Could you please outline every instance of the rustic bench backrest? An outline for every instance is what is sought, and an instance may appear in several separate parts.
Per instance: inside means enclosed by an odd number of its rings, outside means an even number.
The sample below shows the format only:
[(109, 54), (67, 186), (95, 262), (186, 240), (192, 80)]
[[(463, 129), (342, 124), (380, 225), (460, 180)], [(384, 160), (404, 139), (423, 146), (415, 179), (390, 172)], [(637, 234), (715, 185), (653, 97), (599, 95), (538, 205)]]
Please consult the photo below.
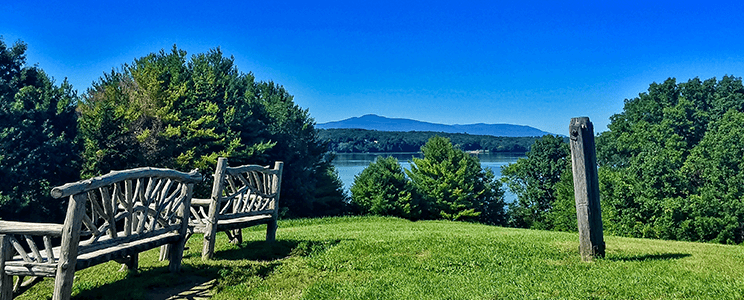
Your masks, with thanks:
[[(73, 277), (76, 270), (114, 259), (129, 257), (136, 268), (137, 252), (169, 243), (177, 243), (179, 247), (173, 247), (170, 268), (173, 272), (179, 269), (188, 223), (190, 202), (193, 184), (201, 181), (203, 177), (197, 172), (185, 173), (167, 169), (149, 168), (140, 168), (115, 172), (53, 188), (51, 193), (54, 198), (70, 197), (64, 224), (56, 224), (0, 221), (0, 254), (0, 298), (9, 300), (11, 293), (8, 288), (8, 276), (55, 276), (54, 299), (69, 299)], [(51, 237), (61, 237), (60, 247), (52, 247)], [(44, 247), (37, 246), (34, 237), (42, 237)], [(25, 246), (18, 242), (21, 236), (26, 242)]]
[(227, 167), (225, 172), (224, 185), (220, 215), (224, 217), (230, 215), (273, 214), (276, 208), (280, 182), (278, 178), (280, 170), (256, 165), (247, 165), (239, 167)]
[(232, 243), (240, 243), (242, 239), (241, 228), (261, 224), (267, 224), (267, 241), (275, 240), (276, 224), (278, 216), (278, 202), (280, 195), (283, 162), (275, 162), (274, 167), (255, 165), (246, 165), (235, 167), (228, 167), (227, 157), (219, 157), (215, 171), (211, 199), (195, 199), (192, 206), (190, 223), (195, 232), (204, 233), (204, 244), (201, 256), (206, 259), (210, 259), (214, 251), (215, 234), (218, 230), (226, 232)]
[(113, 172), (103, 176), (58, 187), (52, 190), (53, 196), (58, 197), (81, 195), (85, 196), (85, 208), (81, 220), (82, 224), (79, 254), (84, 253), (119, 243), (179, 230), (184, 226), (183, 218), (185, 211), (184, 201), (190, 199), (190, 185), (201, 180), (201, 176), (196, 173), (188, 174), (167, 169), (141, 168), (132, 170)]

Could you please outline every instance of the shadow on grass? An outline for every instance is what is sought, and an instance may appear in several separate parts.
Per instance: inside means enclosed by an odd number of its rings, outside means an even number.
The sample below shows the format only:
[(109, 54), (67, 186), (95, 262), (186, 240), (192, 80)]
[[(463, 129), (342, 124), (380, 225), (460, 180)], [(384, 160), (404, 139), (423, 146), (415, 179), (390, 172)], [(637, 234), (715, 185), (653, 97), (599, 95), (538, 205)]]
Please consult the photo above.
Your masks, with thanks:
[(691, 256), (691, 254), (683, 253), (664, 253), (662, 254), (650, 254), (633, 256), (611, 257), (607, 258), (608, 260), (615, 261), (644, 261), (665, 260), (680, 259)]
[[(104, 299), (108, 300), (121, 299), (151, 299), (155, 300), (176, 299), (206, 299), (210, 297), (210, 290), (214, 284), (214, 280), (217, 276), (216, 272), (196, 270), (184, 266), (182, 273), (170, 273), (167, 267), (160, 267), (149, 269), (145, 271), (131, 272), (123, 279), (111, 283), (89, 288), (83, 286), (78, 294), (72, 298), (76, 300), (87, 299)], [(82, 285), (95, 284), (86, 282)]]
[[(281, 259), (289, 257), (304, 257), (322, 253), (340, 243), (341, 240), (306, 241), (298, 240), (278, 240), (271, 243), (264, 241), (258, 241), (246, 242), (232, 249), (215, 252), (213, 259), (216, 265), (207, 266), (191, 265), (185, 262), (180, 273), (174, 274), (168, 272), (168, 267), (147, 268), (141, 264), (146, 270), (129, 273), (124, 279), (100, 286), (84, 288), (73, 299), (171, 299), (170, 297), (178, 296), (172, 299), (206, 299), (211, 297), (211, 290), (216, 287), (239, 285), (252, 277), (265, 278), (272, 274), (275, 269), (284, 263)], [(199, 259), (200, 253), (192, 255), (195, 259)], [(232, 262), (243, 261), (236, 264)]]
[(294, 240), (278, 240), (273, 242), (259, 241), (253, 241), (241, 244), (237, 248), (215, 252), (214, 259), (223, 260), (243, 260), (266, 261), (273, 261), (285, 258), (291, 256), (298, 256), (303, 257), (324, 252), (341, 242), (341, 240), (308, 241)]

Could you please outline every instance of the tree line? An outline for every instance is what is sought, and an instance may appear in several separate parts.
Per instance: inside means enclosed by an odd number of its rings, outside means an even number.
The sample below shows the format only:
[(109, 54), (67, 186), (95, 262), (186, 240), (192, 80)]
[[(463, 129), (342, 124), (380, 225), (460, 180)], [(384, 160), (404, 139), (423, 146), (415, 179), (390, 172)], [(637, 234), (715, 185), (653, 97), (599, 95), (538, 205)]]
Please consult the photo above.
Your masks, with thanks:
[(402, 132), (382, 131), (359, 129), (319, 129), (319, 137), (322, 141), (327, 142), (329, 151), (339, 153), (372, 153), (395, 152), (419, 152), (426, 142), (435, 135), (447, 138), (461, 149), (467, 151), (473, 151), (484, 150), (492, 152), (526, 152), (538, 137), (499, 137), (484, 135), (473, 135), (461, 133), (451, 133), (420, 131)]
[[(596, 138), (602, 216), (605, 232), (610, 235), (737, 244), (744, 242), (744, 126), (744, 86), (740, 77), (725, 76), (719, 80), (695, 78), (679, 84), (673, 77), (661, 83), (652, 83), (646, 91), (631, 99), (626, 99), (623, 112), (613, 115), (607, 131), (598, 134)], [(424, 146), (424, 159), (413, 159), (411, 170), (403, 170), (393, 158), (379, 158), (357, 177), (352, 188), (352, 202), (365, 213), (402, 216), (408, 218), (436, 218), (470, 220), (516, 227), (550, 230), (577, 231), (570, 152), (567, 142), (562, 137), (547, 135), (535, 141), (523, 159), (502, 168), (501, 182), (518, 196), (514, 203), (478, 200), (480, 193), (498, 195), (503, 187), (488, 176), (476, 175), (484, 171), (475, 165), (469, 166), (461, 149), (450, 150), (442, 140), (432, 140)], [(475, 183), (467, 181), (465, 177), (482, 178), (475, 182), (488, 183), (486, 190), (473, 188)], [(483, 208), (494, 202), (498, 208), (492, 211)], [(500, 217), (483, 219), (484, 214), (494, 213)]]
[[(164, 167), (186, 171), (196, 168), (203, 174), (212, 174), (219, 156), (229, 157), (232, 165), (253, 164), (267, 165), (279, 159), (285, 162), (280, 203), (282, 215), (286, 217), (305, 217), (335, 214), (345, 209), (348, 201), (327, 153), (327, 146), (321, 142), (309, 112), (295, 104), (292, 96), (279, 84), (257, 81), (251, 73), (242, 73), (235, 67), (233, 58), (224, 56), (219, 48), (189, 56), (175, 46), (171, 50), (152, 53), (105, 73), (80, 96), (65, 79), (59, 86), (40, 67), (26, 65), (26, 43), (18, 42), (9, 48), (0, 37), (0, 144), (3, 150), (0, 156), (0, 215), (1, 219), (61, 222), (66, 203), (49, 197), (49, 190), (55, 186), (121, 169), (145, 166)], [(196, 196), (206, 197), (209, 193), (209, 180), (195, 189)]]
[[(744, 242), (744, 127), (744, 86), (740, 77), (725, 76), (718, 80), (714, 78), (703, 80), (696, 78), (680, 83), (671, 77), (662, 83), (652, 83), (646, 91), (631, 99), (626, 99), (623, 112), (613, 115), (607, 131), (598, 134), (596, 140), (602, 214), (605, 232), (612, 235), (737, 244)], [(576, 231), (576, 222), (568, 146), (547, 136), (536, 143), (526, 157), (502, 170), (503, 180), (518, 196), (518, 200), (510, 208), (510, 224), (521, 227)]]
[[(318, 131), (307, 109), (300, 108), (280, 84), (256, 81), (251, 73), (243, 73), (218, 49), (189, 56), (175, 46), (169, 51), (154, 52), (106, 73), (79, 95), (65, 79), (58, 85), (40, 67), (26, 65), (26, 44), (18, 42), (8, 47), (0, 37), (0, 194), (0, 219), (61, 222), (66, 202), (49, 197), (51, 187), (116, 170), (142, 166), (167, 167), (186, 171), (198, 167), (203, 174), (212, 174), (218, 156), (228, 156), (232, 164), (269, 164), (277, 159), (286, 162), (280, 204), (283, 217), (307, 217), (346, 214), (376, 214), (400, 216), (414, 220), (427, 219), (460, 220), (538, 229), (575, 231), (576, 225), (570, 157), (565, 137), (547, 135), (538, 139), (503, 142), (500, 149), (479, 136), (449, 135), (430, 137), (431, 133), (398, 133), (357, 130)], [(606, 233), (613, 235), (739, 244), (744, 242), (744, 126), (744, 86), (740, 77), (727, 76), (702, 80), (695, 78), (679, 84), (674, 78), (650, 85), (647, 91), (625, 101), (623, 112), (611, 116), (609, 130), (597, 135), (596, 140), (603, 222)], [(408, 171), (392, 158), (380, 158), (355, 178), (349, 200), (331, 163), (333, 155), (328, 151), (342, 149), (366, 152), (423, 151), (423, 159), (414, 158)], [(514, 151), (519, 144), (528, 156), (502, 169), (503, 178), (497, 179), (464, 150)], [(506, 205), (502, 196), (506, 187), (517, 195), (517, 201)], [(208, 196), (209, 181), (195, 189), (198, 196)], [(332, 131), (337, 131), (347, 139), (323, 137)]]

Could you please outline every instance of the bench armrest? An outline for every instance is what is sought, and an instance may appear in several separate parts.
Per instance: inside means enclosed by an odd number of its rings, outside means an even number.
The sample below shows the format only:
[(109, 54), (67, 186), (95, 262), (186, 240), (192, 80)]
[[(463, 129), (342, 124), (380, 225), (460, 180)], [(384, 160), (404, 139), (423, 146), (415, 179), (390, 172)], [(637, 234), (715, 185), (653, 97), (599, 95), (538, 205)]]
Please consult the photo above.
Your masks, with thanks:
[(22, 222), (12, 221), (6, 221), (0, 220), (0, 234), (13, 234), (24, 235), (45, 236), (60, 237), (62, 233), (63, 224), (45, 223)]

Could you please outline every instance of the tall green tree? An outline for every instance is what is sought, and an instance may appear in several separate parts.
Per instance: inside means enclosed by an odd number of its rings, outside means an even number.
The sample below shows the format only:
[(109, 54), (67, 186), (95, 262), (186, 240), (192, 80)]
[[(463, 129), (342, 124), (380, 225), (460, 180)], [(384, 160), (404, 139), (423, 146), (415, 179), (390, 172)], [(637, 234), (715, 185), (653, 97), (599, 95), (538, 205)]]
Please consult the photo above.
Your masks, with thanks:
[(477, 221), (489, 224), (506, 224), (503, 193), (500, 182), (496, 180), (492, 171), (482, 169), (478, 159), (453, 146), (449, 139), (436, 136), (430, 139), (421, 149), (424, 155), (424, 159), (414, 158), (411, 167), (407, 172), (418, 192), (422, 197), (422, 204), (425, 209), (423, 218), (428, 218), (454, 220)]
[(79, 179), (79, 149), (76, 139), (77, 134), (75, 108), (77, 96), (65, 79), (60, 86), (54, 85), (54, 80), (36, 66), (26, 66), (26, 43), (16, 42), (12, 47), (8, 47), (0, 36), (0, 150), (0, 192), (0, 218), (11, 220), (46, 221), (61, 222), (66, 201), (51, 198), (49, 192), (52, 187)]
[[(737, 237), (733, 228), (738, 227), (740, 215), (734, 204), (743, 200), (736, 193), (728, 194), (718, 192), (736, 190), (734, 176), (728, 181), (716, 181), (711, 173), (703, 170), (705, 166), (714, 170), (730, 170), (732, 174), (736, 173), (736, 161), (742, 161), (742, 156), (728, 161), (722, 153), (735, 153), (713, 145), (718, 142), (721, 147), (736, 149), (744, 147), (735, 137), (724, 137), (719, 128), (734, 129), (724, 124), (731, 124), (735, 117), (728, 115), (730, 111), (741, 112), (744, 108), (744, 89), (741, 78), (725, 75), (720, 81), (713, 78), (703, 81), (697, 78), (679, 84), (672, 77), (661, 84), (652, 83), (647, 91), (625, 101), (624, 111), (611, 117), (610, 130), (600, 134), (597, 139), (601, 197), (606, 230), (613, 234), (670, 239), (737, 243), (741, 241), (741, 234)], [(709, 187), (715, 187), (716, 193)]]
[[(676, 235), (688, 240), (704, 240), (725, 243), (739, 244), (744, 242), (744, 126), (744, 113), (732, 108), (718, 120), (710, 124), (710, 128), (697, 147), (693, 150), (682, 171), (691, 181), (691, 195), (682, 204), (679, 214), (684, 214), (685, 218), (680, 222), (682, 226), (676, 227)], [(695, 209), (702, 206), (705, 209)]]
[(348, 206), (347, 197), (343, 189), (343, 185), (331, 163), (332, 156), (327, 153), (328, 145), (320, 141), (317, 131), (314, 127), (315, 121), (311, 118), (308, 110), (300, 107), (293, 102), (293, 97), (282, 86), (270, 81), (255, 83), (253, 92), (264, 113), (260, 117), (261, 122), (265, 125), (269, 140), (277, 142), (266, 154), (268, 160), (282, 160), (286, 162), (283, 174), (282, 199), (287, 207), (292, 207), (288, 212), (291, 217), (306, 217), (332, 215), (345, 213)]
[(351, 213), (352, 210), (348, 193), (344, 190), (344, 186), (339, 176), (338, 172), (330, 160), (325, 160), (321, 165), (315, 184), (315, 189), (313, 193), (314, 197), (312, 215), (321, 217), (326, 216), (337, 216)]
[(419, 198), (410, 180), (406, 178), (403, 169), (396, 158), (390, 156), (388, 157), (379, 157), (366, 168), (360, 174), (355, 176), (353, 184), (350, 189), (352, 194), (352, 204), (358, 207), (360, 213), (378, 215), (395, 216), (415, 220), (419, 218), (421, 214), (421, 207), (419, 203)]
[[(283, 87), (272, 82), (256, 82), (252, 74), (241, 73), (234, 64), (234, 59), (223, 55), (219, 48), (187, 58), (186, 52), (175, 47), (169, 52), (152, 53), (103, 76), (84, 94), (80, 107), (80, 131), (85, 144), (84, 176), (90, 176), (105, 173), (111, 170), (143, 166), (156, 166), (187, 170), (198, 168), (204, 173), (211, 173), (219, 156), (229, 157), (231, 165), (254, 164), (270, 164), (277, 159), (285, 162), (280, 203), (284, 216), (311, 216), (325, 213), (314, 209), (317, 188), (322, 184), (340, 185), (331, 178), (322, 178), (336, 174), (328, 171), (328, 161), (325, 157), (325, 145), (319, 142), (313, 121), (307, 110), (294, 105), (293, 98)], [(206, 196), (209, 188), (204, 186), (195, 191)], [(337, 193), (337, 203), (344, 204), (343, 193)], [(324, 203), (329, 201), (329, 194), (325, 193)], [(339, 190), (332, 187), (327, 191)]]
[(112, 170), (142, 166), (158, 166), (185, 170), (197, 168), (207, 171), (214, 167), (218, 156), (231, 157), (231, 163), (238, 164), (248, 163), (272, 147), (274, 143), (261, 136), (266, 126), (252, 114), (263, 109), (252, 94), (253, 77), (249, 74), (240, 74), (234, 66), (231, 58), (225, 58), (218, 49), (205, 54), (194, 55), (187, 64), (185, 57), (186, 53), (175, 48), (170, 52), (154, 53), (136, 60), (130, 65), (123, 65), (122, 71), (106, 74), (84, 95), (80, 106), (81, 116), (81, 135), (85, 142), (85, 176), (99, 175)]
[(551, 210), (550, 211), (548, 219), (550, 220), (551, 230), (573, 232), (578, 231), (577, 217), (577, 213), (575, 205), (575, 200), (572, 164), (570, 161), (570, 156), (568, 156), (569, 161), (566, 165), (566, 169), (561, 174), (560, 179), (555, 185), (555, 201)]
[[(506, 183), (508, 188), (517, 195), (517, 200), (509, 206), (510, 226), (540, 229), (554, 229), (559, 222), (566, 224), (565, 215), (570, 213), (573, 208), (572, 189), (572, 182), (568, 185), (565, 178), (563, 183), (565, 197), (561, 197), (562, 203), (558, 203), (557, 186), (562, 177), (570, 176), (570, 154), (568, 145), (561, 136), (545, 135), (533, 144), (530, 151), (526, 153), (527, 158), (521, 158), (515, 163), (502, 167), (502, 181)], [(562, 225), (561, 229), (569, 229), (567, 225)], [(575, 219), (575, 209), (573, 215)]]

